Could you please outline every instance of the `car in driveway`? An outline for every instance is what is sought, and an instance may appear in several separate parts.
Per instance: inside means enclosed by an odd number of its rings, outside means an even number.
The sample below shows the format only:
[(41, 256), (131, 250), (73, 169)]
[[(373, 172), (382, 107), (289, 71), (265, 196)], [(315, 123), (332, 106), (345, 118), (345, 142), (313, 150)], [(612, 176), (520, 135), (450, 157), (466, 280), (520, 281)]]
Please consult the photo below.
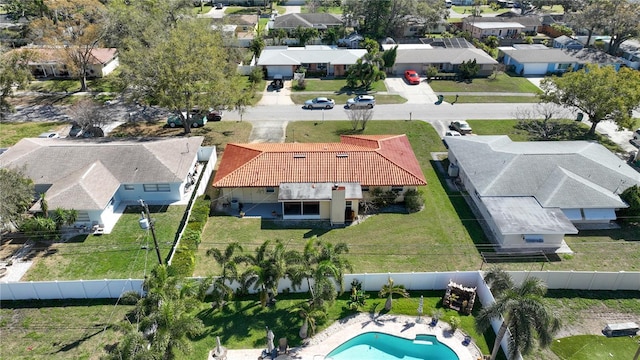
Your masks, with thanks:
[(635, 130), (633, 134), (633, 140), (640, 140), (640, 128), (636, 130)]
[(453, 121), (452, 123), (451, 121), (449, 128), (458, 132), (463, 135), (470, 134), (472, 133), (472, 129), (469, 124), (465, 121)]
[(453, 130), (449, 130), (445, 132), (445, 137), (450, 136), (461, 136), (461, 134), (457, 131)]
[(356, 108), (373, 108), (375, 105), (375, 97), (371, 95), (359, 95), (355, 97), (347, 100), (347, 104), (346, 106), (351, 109)]
[(420, 77), (415, 70), (406, 70), (404, 73), (404, 77), (407, 82), (412, 85), (416, 85), (420, 84)]
[(331, 109), (335, 106), (335, 102), (333, 99), (325, 97), (316, 97), (316, 98), (309, 100), (306, 101), (304, 107), (307, 109)]
[[(203, 126), (208, 122), (208, 118), (204, 114), (196, 113), (192, 114), (190, 119), (191, 123), (191, 127), (195, 128)], [(176, 114), (173, 114), (168, 117), (167, 121), (167, 125), (172, 128), (179, 127), (183, 127), (182, 117)], [(186, 113), (182, 113), (183, 116), (186, 117)]]

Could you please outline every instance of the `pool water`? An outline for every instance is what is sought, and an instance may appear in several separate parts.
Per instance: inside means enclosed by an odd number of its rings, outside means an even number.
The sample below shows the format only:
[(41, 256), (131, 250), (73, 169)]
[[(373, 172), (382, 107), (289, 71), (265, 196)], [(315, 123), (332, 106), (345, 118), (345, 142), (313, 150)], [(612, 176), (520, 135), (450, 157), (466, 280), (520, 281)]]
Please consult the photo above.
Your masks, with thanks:
[(417, 335), (415, 340), (408, 339), (378, 332), (367, 332), (350, 339), (333, 350), (326, 357), (327, 360), (391, 360), (399, 359), (408, 360), (460, 360), (454, 351), (447, 346), (439, 342), (435, 336), (431, 335)]

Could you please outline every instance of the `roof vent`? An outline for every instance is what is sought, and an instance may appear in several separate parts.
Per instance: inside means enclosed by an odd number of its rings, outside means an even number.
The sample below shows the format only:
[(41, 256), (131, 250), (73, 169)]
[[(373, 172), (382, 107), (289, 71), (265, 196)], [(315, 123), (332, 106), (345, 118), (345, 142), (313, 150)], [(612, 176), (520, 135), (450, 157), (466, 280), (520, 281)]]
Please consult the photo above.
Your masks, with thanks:
[(304, 154), (294, 154), (293, 157), (296, 158), (306, 158), (306, 155)]
[(348, 156), (348, 154), (346, 153), (340, 153), (335, 156), (338, 158), (347, 158)]

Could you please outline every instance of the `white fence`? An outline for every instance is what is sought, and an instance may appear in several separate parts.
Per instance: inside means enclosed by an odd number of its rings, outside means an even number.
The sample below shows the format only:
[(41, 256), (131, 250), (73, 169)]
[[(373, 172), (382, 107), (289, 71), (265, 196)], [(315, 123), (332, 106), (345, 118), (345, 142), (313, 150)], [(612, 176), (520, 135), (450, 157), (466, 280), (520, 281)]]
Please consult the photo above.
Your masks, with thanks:
[(0, 301), (19, 300), (42, 299), (88, 299), (111, 298), (118, 298), (124, 293), (130, 291), (135, 291), (141, 294), (143, 280), (139, 279), (106, 279), (102, 280), (53, 281), (29, 282), (0, 283)]

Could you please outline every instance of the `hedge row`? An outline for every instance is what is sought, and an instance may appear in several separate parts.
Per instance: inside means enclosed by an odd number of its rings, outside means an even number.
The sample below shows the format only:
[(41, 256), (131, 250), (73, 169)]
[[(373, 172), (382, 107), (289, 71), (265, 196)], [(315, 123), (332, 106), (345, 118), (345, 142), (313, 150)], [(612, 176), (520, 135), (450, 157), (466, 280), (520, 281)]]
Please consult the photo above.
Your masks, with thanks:
[(188, 277), (192, 275), (195, 269), (195, 264), (196, 252), (201, 241), (201, 234), (205, 224), (208, 219), (210, 210), (210, 201), (206, 195), (197, 198), (193, 206), (192, 211), (187, 224), (180, 241), (180, 245), (177, 248), (170, 267), (169, 268), (169, 273), (174, 276)]

